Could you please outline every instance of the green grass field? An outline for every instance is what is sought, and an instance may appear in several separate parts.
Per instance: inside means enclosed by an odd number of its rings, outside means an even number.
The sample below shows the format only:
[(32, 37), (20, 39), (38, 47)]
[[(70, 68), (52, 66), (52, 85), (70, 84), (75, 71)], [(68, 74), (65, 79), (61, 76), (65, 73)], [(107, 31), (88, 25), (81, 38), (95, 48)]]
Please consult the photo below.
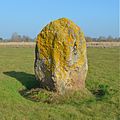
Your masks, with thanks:
[(61, 103), (55, 103), (49, 104), (42, 102), (36, 102), (28, 99), (22, 96), (19, 91), (25, 89), (30, 89), (36, 86), (37, 84), (34, 77), (34, 71), (33, 67), (34, 63), (34, 48), (0, 48), (0, 120), (120, 120), (120, 90), (119, 73), (120, 71), (119, 48), (88, 48), (88, 60), (89, 70), (87, 75), (86, 86), (89, 91), (91, 91), (91, 96), (90, 94), (84, 95), (88, 97), (79, 97), (79, 93), (72, 96), (71, 100), (66, 101)]

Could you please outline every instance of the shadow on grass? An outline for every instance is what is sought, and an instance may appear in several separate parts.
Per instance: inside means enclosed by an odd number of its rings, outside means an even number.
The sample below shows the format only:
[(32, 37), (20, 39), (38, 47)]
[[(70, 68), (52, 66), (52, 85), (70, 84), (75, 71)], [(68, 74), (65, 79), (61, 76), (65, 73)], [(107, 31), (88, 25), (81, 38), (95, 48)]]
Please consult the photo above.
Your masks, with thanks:
[(38, 88), (39, 86), (39, 82), (35, 79), (35, 75), (23, 72), (10, 71), (6, 72), (3, 72), (4, 74), (14, 78), (17, 78), (15, 79), (22, 83), (22, 85), (26, 87), (26, 89)]
[(21, 94), (20, 95), (29, 100), (36, 102), (37, 102), (39, 101), (35, 98), (32, 98), (32, 97), (35, 93), (35, 95), (43, 88), (39, 85), (41, 84), (35, 79), (35, 75), (24, 72), (9, 71), (7, 72), (3, 72), (3, 74), (7, 75), (14, 78), (20, 82), (24, 87), (25, 85), (25, 89), (24, 89), (17, 91)]
[(104, 84), (99, 84), (98, 87), (93, 90), (90, 90), (93, 95), (95, 96), (97, 101), (101, 101), (107, 99), (108, 99), (116, 92), (112, 89), (110, 89), (108, 85)]
[[(35, 79), (35, 75), (24, 72), (9, 71), (7, 72), (3, 72), (4, 74), (14, 78), (20, 82), (21, 84), (22, 82), (23, 87), (24, 85), (26, 89), (23, 89), (18, 92), (22, 95), (20, 96), (23, 96), (25, 98), (35, 102), (44, 101), (46, 102), (46, 99), (48, 99), (47, 103), (48, 102), (49, 102), (48, 96), (50, 95), (48, 94), (52, 94), (51, 93), (43, 91), (41, 85), (40, 87), (40, 83)], [(98, 88), (95, 89), (90, 92), (95, 96), (96, 99), (90, 99), (79, 102), (81, 101), (77, 100), (77, 97), (80, 95), (76, 96), (77, 95), (73, 96), (73, 98), (76, 97), (76, 99), (75, 100), (71, 100), (69, 101), (73, 101), (69, 103), (79, 104), (77, 105), (88, 103), (86, 104), (95, 103), (93, 102), (104, 100), (104, 98), (107, 98), (104, 96), (109, 96), (108, 86), (106, 85), (99, 85)]]

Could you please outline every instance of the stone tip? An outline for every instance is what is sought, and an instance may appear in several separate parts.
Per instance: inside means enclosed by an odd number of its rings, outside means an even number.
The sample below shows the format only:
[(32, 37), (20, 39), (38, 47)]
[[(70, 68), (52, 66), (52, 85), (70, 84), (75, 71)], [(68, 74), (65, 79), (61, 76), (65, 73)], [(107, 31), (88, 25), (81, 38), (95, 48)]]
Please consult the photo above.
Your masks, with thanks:
[(70, 20), (68, 18), (62, 17), (62, 18), (57, 19), (59, 20)]

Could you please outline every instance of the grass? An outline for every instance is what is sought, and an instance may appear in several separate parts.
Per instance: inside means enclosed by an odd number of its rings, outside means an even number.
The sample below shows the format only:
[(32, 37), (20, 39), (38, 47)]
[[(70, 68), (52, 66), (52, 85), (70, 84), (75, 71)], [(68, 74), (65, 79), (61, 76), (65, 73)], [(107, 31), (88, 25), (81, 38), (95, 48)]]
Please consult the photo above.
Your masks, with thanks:
[[(87, 89), (92, 93), (90, 94), (89, 92), (84, 94), (79, 92), (75, 93), (71, 97), (67, 99), (63, 97), (63, 101), (59, 103), (55, 102), (51, 104), (44, 102), (36, 102), (32, 100), (27, 98), (23, 95), (21, 93), (22, 90), (31, 89), (38, 87), (34, 77), (34, 72), (33, 68), (34, 60), (34, 48), (0, 48), (0, 120), (120, 120), (120, 89), (119, 74), (120, 70), (119, 55), (119, 48), (88, 48), (88, 61), (89, 69), (87, 77), (86, 84)], [(44, 93), (38, 93), (41, 98), (43, 95), (43, 99), (47, 99)]]

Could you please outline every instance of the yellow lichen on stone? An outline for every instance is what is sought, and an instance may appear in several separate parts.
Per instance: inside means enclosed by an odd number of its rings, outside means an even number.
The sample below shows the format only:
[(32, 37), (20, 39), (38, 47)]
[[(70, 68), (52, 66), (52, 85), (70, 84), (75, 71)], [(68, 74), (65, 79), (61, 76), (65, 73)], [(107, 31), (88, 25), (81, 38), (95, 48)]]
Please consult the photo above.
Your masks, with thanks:
[[(37, 73), (41, 72), (41, 75), (42, 73), (44, 77), (38, 77), (40, 76), (36, 74), (37, 78), (49, 86), (50, 85), (50, 80), (52, 80), (54, 85), (53, 85), (57, 91), (61, 92), (64, 89), (79, 89), (85, 86), (84, 83), (87, 71), (87, 64), (86, 47), (86, 43), (83, 32), (81, 31), (79, 27), (70, 20), (66, 18), (62, 18), (51, 22), (43, 28), (39, 35), (38, 33), (36, 44), (37, 42), (37, 54), (35, 64), (35, 73)], [(46, 75), (47, 72), (49, 72), (49, 76)]]

